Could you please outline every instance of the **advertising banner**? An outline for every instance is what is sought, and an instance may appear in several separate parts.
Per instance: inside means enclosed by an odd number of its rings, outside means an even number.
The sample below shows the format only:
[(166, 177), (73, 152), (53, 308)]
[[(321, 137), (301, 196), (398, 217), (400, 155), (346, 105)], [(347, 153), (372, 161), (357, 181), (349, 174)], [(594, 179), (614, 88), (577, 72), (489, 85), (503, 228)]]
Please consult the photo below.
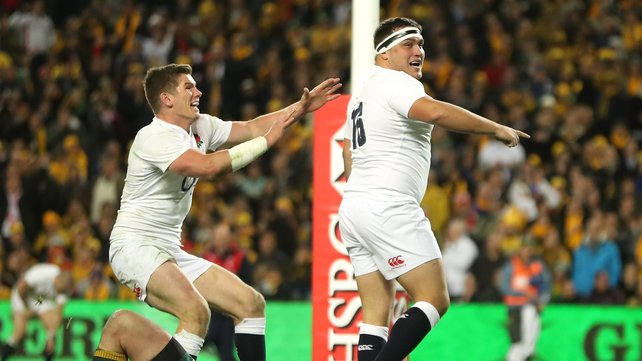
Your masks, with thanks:
[[(642, 361), (642, 314), (637, 307), (570, 305), (550, 305), (542, 312), (542, 333), (538, 341), (534, 361)], [(507, 310), (504, 305), (492, 304), (453, 304), (444, 318), (411, 355), (413, 360), (484, 361), (504, 360), (510, 344), (507, 327)], [(57, 334), (55, 359), (61, 361), (90, 360), (98, 343), (104, 323), (114, 310), (121, 308), (131, 309), (155, 321), (172, 334), (178, 324), (174, 317), (139, 302), (91, 302), (72, 300), (65, 309), (63, 323)], [(312, 344), (317, 342), (311, 332), (312, 306), (306, 302), (269, 302), (267, 307), (266, 343), (268, 360), (283, 361), (310, 361), (312, 356)], [(42, 359), (42, 352), (45, 342), (45, 331), (40, 322), (35, 320), (27, 326), (27, 334), (11, 361), (30, 361)], [(10, 306), (9, 301), (0, 301), (0, 339), (5, 342), (12, 330)], [(215, 350), (211, 344), (207, 344), (199, 356), (199, 361), (218, 361)], [(345, 355), (326, 352), (327, 357), (346, 361)]]

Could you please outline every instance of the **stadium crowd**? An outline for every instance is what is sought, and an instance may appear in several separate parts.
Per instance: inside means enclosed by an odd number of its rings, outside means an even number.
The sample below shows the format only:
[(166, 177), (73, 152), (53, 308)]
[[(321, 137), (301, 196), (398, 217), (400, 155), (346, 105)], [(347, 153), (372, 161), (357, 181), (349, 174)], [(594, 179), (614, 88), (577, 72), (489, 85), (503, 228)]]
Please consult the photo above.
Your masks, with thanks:
[[(432, 135), (433, 160), (428, 189), (422, 205), (441, 243), (451, 297), (459, 302), (500, 302), (498, 270), (526, 237), (535, 242), (553, 277), (553, 302), (642, 305), (642, 25), (642, 5), (637, 1), (475, 0), (434, 1), (381, 0), (382, 16), (409, 16), (423, 25), (427, 59), (422, 80), (430, 94), (531, 134), (532, 138), (507, 151), (492, 138), (448, 133), (436, 127)], [(229, 120), (246, 120), (296, 101), (302, 88), (335, 75), (350, 84), (350, 0), (292, 0), (66, 1), (63, 7), (53, 0), (2, 0), (0, 15), (0, 160), (1, 166), (0, 227), (0, 297), (7, 298), (16, 278), (33, 262), (52, 262), (72, 271), (76, 285), (74, 296), (90, 300), (136, 298), (115, 280), (107, 259), (110, 235), (123, 183), (128, 147), (136, 131), (153, 119), (140, 85), (147, 67), (174, 62), (192, 64), (195, 79), (206, 96), (200, 102), (201, 111)], [(244, 266), (236, 269), (269, 300), (309, 300), (311, 281), (311, 230), (312, 120), (307, 119), (290, 130), (287, 139), (244, 170), (213, 180), (200, 180), (183, 234), (186, 249), (212, 260), (244, 256)]]

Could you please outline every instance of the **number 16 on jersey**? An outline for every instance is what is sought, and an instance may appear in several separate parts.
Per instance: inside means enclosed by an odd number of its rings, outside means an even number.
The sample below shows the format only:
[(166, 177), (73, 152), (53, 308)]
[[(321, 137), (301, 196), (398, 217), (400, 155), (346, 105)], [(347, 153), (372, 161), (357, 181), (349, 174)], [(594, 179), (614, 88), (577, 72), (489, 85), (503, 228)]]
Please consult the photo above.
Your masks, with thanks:
[(351, 115), (352, 125), (352, 149), (355, 149), (364, 145), (366, 141), (366, 137), (365, 130), (362, 117), (363, 113), (363, 103), (359, 102), (355, 109), (353, 110)]

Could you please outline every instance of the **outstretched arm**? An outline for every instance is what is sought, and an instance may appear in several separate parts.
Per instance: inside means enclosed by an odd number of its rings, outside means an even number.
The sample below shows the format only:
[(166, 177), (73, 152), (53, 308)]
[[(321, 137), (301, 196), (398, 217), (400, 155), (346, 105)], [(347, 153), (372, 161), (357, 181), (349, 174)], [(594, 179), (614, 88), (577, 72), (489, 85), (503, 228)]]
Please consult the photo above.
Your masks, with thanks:
[(306, 113), (317, 110), (328, 102), (337, 98), (340, 94), (334, 94), (342, 85), (337, 78), (330, 78), (320, 84), (311, 91), (304, 89), (303, 95), (299, 101), (279, 111), (260, 116), (253, 120), (241, 122), (233, 122), (227, 144), (236, 146), (229, 149), (221, 150), (207, 154), (203, 154), (190, 148), (171, 163), (169, 170), (183, 176), (189, 177), (210, 178), (240, 169), (259, 157), (281, 138), (284, 133), (285, 129)]
[(291, 109), (287, 112), (279, 113), (282, 117), (276, 117), (271, 126), (265, 133), (257, 136), (232, 147), (228, 149), (219, 150), (212, 153), (204, 154), (194, 149), (189, 149), (182, 154), (170, 164), (169, 170), (182, 176), (188, 177), (211, 178), (234, 171), (242, 168), (263, 154), (284, 134), (284, 130), (296, 119), (292, 116), (294, 109)]
[(311, 90), (304, 88), (303, 93), (300, 100), (278, 111), (263, 115), (248, 121), (233, 122), (232, 128), (227, 143), (232, 144), (237, 144), (259, 136), (263, 136), (272, 126), (277, 119), (281, 119), (288, 114), (292, 114), (292, 121), (287, 126), (300, 119), (303, 115), (317, 110), (327, 103), (341, 96), (335, 93), (342, 85), (339, 78), (329, 78), (321, 83)]
[(492, 135), (509, 147), (517, 146), (521, 138), (531, 138), (527, 133), (500, 124), (455, 105), (428, 97), (424, 97), (417, 100), (411, 107), (408, 114), (409, 118), (427, 122), (440, 126), (452, 131), (467, 133), (482, 134)]

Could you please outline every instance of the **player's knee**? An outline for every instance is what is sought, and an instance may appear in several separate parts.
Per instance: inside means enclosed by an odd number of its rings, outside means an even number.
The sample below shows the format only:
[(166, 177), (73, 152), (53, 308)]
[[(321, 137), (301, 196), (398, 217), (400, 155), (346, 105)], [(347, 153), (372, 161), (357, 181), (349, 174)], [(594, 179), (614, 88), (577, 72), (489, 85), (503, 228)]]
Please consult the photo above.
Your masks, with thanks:
[(266, 302), (264, 296), (260, 293), (256, 291), (254, 291), (255, 307), (255, 311), (260, 314), (263, 315), (265, 311)]
[(448, 310), (450, 305), (450, 299), (447, 293), (443, 295), (421, 298), (417, 298), (416, 301), (424, 301), (431, 304), (439, 314), (442, 318)]
[(262, 294), (261, 294), (255, 290), (250, 288), (246, 296), (241, 304), (242, 308), (240, 317), (241, 319), (251, 317), (263, 317), (265, 310), (265, 300)]
[(448, 294), (445, 294), (441, 299), (436, 302), (435, 307), (441, 316), (443, 317), (448, 310), (450, 305), (450, 298)]
[(209, 306), (204, 298), (199, 295), (199, 297), (195, 297), (191, 305), (185, 309), (188, 309), (189, 316), (195, 322), (201, 325), (209, 325), (211, 317), (211, 311)]
[(112, 314), (107, 321), (104, 327), (103, 332), (104, 335), (119, 336), (123, 334), (123, 332), (131, 328), (132, 316), (131, 318), (133, 312), (128, 310), (120, 309), (112, 313)]

